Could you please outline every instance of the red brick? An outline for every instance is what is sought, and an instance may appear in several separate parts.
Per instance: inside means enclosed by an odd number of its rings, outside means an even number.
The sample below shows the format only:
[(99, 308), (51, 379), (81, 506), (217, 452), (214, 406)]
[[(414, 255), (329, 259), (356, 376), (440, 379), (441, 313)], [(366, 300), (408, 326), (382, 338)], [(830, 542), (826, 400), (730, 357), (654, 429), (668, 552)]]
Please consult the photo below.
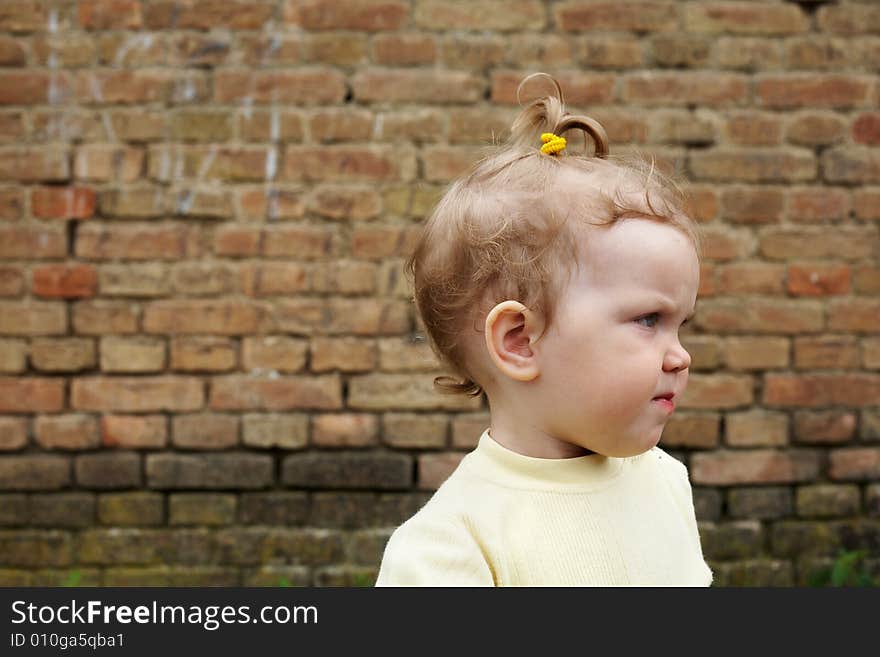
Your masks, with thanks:
[(279, 331), (307, 335), (319, 334), (334, 335), (342, 334), (365, 335), (399, 334), (409, 329), (409, 305), (405, 302), (391, 301), (379, 298), (350, 299), (342, 298), (305, 298), (299, 299), (277, 301), (274, 311), (275, 324)]
[(100, 442), (97, 430), (97, 423), (94, 416), (77, 414), (69, 415), (47, 416), (37, 417), (34, 423), (34, 431), (37, 444), (46, 449), (82, 450), (98, 447)]
[(811, 450), (792, 450), (788, 451), (766, 450), (739, 450), (735, 451), (719, 451), (711, 453), (695, 453), (691, 458), (689, 470), (691, 481), (697, 485), (726, 486), (730, 485), (749, 484), (790, 483), (815, 480), (819, 474), (820, 462), (819, 453)]
[(850, 292), (851, 271), (849, 265), (816, 264), (812, 265), (804, 264), (793, 264), (788, 266), (788, 292), (793, 296), (825, 296), (846, 294)]
[(721, 196), (722, 212), (722, 217), (733, 223), (756, 224), (777, 223), (782, 219), (784, 204), (784, 193), (782, 189), (773, 187), (737, 187), (724, 189)]
[(489, 413), (483, 412), (471, 413), (457, 414), (452, 420), (452, 447), (471, 449), (476, 447), (478, 440), (484, 429), (488, 427), (490, 423)]
[(351, 237), (351, 255), (356, 258), (379, 260), (386, 257), (405, 256), (415, 245), (422, 231), (419, 226), (393, 225), (377, 225), (361, 226), (355, 225)]
[(74, 409), (81, 410), (135, 412), (196, 410), (202, 407), (204, 402), (203, 382), (199, 379), (192, 377), (160, 376), (140, 377), (83, 377), (72, 381), (71, 404)]
[(868, 78), (835, 74), (812, 73), (798, 73), (766, 76), (756, 81), (755, 94), (758, 105), (773, 109), (814, 108), (844, 109), (854, 107), (865, 106), (869, 100), (871, 83)]
[(695, 151), (690, 153), (690, 166), (694, 177), (699, 180), (758, 182), (792, 182), (816, 179), (817, 165), (815, 156), (810, 152), (802, 150), (780, 149), (740, 149), (718, 148), (704, 151)]
[(97, 273), (93, 265), (46, 265), (32, 269), (32, 291), (38, 297), (66, 299), (91, 297), (97, 293)]
[(24, 203), (22, 189), (14, 187), (0, 187), (0, 220), (20, 220), (23, 214)]
[(0, 72), (0, 105), (34, 105), (47, 103), (50, 83), (50, 74), (40, 71), (11, 71), (7, 69)]
[(104, 70), (85, 70), (78, 72), (75, 82), (77, 100), (83, 104), (111, 105), (120, 104), (130, 105), (163, 102), (171, 102), (176, 81), (181, 79), (176, 71), (162, 70), (144, 70), (106, 69)]
[(786, 270), (784, 265), (754, 261), (734, 263), (717, 267), (716, 269), (718, 280), (717, 292), (721, 294), (725, 293), (733, 295), (738, 294), (753, 294), (782, 295), (785, 290), (785, 276)]
[(794, 222), (825, 222), (829, 220), (838, 220), (848, 217), (851, 205), (848, 191), (844, 189), (823, 187), (815, 188), (801, 188), (789, 190), (788, 195), (788, 217)]
[(371, 339), (342, 337), (340, 338), (314, 338), (310, 345), (310, 358), (311, 370), (315, 372), (323, 372), (337, 370), (344, 372), (365, 372), (373, 370), (377, 363), (377, 351), (375, 341)]
[(96, 204), (96, 195), (94, 189), (86, 187), (38, 187), (31, 190), (31, 209), (34, 217), (44, 219), (86, 219), (93, 216)]
[(857, 369), (859, 365), (859, 350), (857, 341), (854, 336), (842, 335), (822, 335), (818, 336), (799, 336), (795, 338), (794, 348), (795, 368), (800, 369)]
[(817, 24), (820, 29), (835, 34), (845, 35), (868, 34), (880, 30), (880, 8), (870, 3), (847, 3), (845, 4), (818, 7), (817, 16)]
[(305, 214), (305, 206), (302, 192), (276, 189), (266, 189), (262, 187), (254, 189), (241, 189), (237, 191), (238, 205), (240, 209), (239, 215), (242, 219), (253, 220), (267, 219), (273, 220), (301, 219)]
[(28, 420), (21, 417), (0, 417), (0, 451), (18, 450), (26, 445), (28, 441)]
[(704, 257), (711, 260), (724, 261), (750, 256), (754, 251), (755, 239), (751, 230), (743, 228), (715, 228), (707, 226), (702, 229)]
[(123, 182), (132, 182), (138, 179), (142, 174), (144, 158), (144, 151), (140, 148), (119, 147), (113, 144), (87, 144), (77, 148), (74, 161), (74, 174), (77, 179), (100, 182), (116, 181)]
[(404, 413), (385, 413), (382, 418), (382, 427), (381, 434), (383, 443), (395, 448), (413, 448), (420, 449), (442, 448), (446, 446), (449, 421), (448, 415), (440, 414)]
[(312, 376), (265, 378), (242, 376), (214, 377), (211, 386), (210, 407), (214, 410), (264, 410), (313, 409), (337, 409), (342, 407), (341, 381), (337, 374), (336, 375)]
[(723, 130), (728, 142), (735, 145), (754, 146), (774, 146), (782, 143), (782, 129), (783, 123), (780, 117), (752, 111), (733, 113), (724, 125)]
[(747, 77), (741, 74), (695, 71), (674, 73), (638, 72), (626, 74), (622, 82), (622, 97), (626, 102), (650, 106), (682, 106), (692, 104), (710, 107), (730, 107), (744, 104), (749, 94)]
[(709, 4), (685, 5), (683, 17), (686, 31), (696, 33), (720, 34), (731, 33), (735, 34), (774, 35), (786, 35), (806, 32), (811, 28), (808, 16), (798, 6), (784, 5), (766, 5), (759, 3), (741, 2), (713, 2)]
[(452, 3), (441, 0), (424, 0), (416, 4), (414, 19), (415, 25), (423, 29), (452, 31), (465, 30), (487, 30), (503, 32), (536, 30), (543, 31), (547, 24), (546, 10), (542, 2), (535, 0), (506, 0), (494, 1), (478, 0), (466, 3)]
[(80, 25), (85, 29), (90, 30), (125, 29), (138, 29), (142, 27), (141, 3), (137, 0), (81, 0), (78, 4), (78, 17)]
[(172, 442), (175, 447), (186, 449), (215, 450), (233, 447), (239, 443), (239, 417), (232, 415), (205, 413), (198, 414), (178, 415), (172, 418)]
[(434, 377), (429, 374), (376, 374), (349, 376), (349, 387), (348, 406), (353, 409), (368, 411), (380, 411), (397, 410), (406, 411), (429, 410), (451, 410), (472, 411), (479, 408), (480, 400), (476, 398), (437, 394), (433, 384)]
[(140, 311), (139, 306), (127, 302), (83, 301), (74, 304), (72, 310), (72, 320), (74, 332), (86, 335), (124, 334), (136, 333), (139, 329)]
[(225, 263), (193, 262), (174, 265), (171, 271), (171, 283), (173, 291), (180, 296), (213, 296), (221, 294), (231, 294), (239, 291), (238, 273), (233, 267)]
[(852, 126), (852, 132), (853, 140), (857, 143), (873, 146), (880, 145), (880, 113), (875, 113), (871, 114), (862, 114), (855, 119)]
[[(402, 285), (402, 278), (395, 278), (397, 272), (392, 273), (380, 270), (375, 263), (356, 261), (344, 261), (339, 260), (318, 263), (311, 269), (311, 290), (318, 293), (347, 295), (394, 295), (398, 288), (391, 289), (392, 285)], [(398, 268), (397, 263), (389, 262), (381, 266)], [(384, 284), (388, 284), (388, 290), (383, 286), (377, 287), (377, 278)], [(403, 299), (407, 294), (396, 294)]]
[(94, 367), (96, 362), (94, 342), (90, 339), (82, 338), (62, 337), (64, 338), (36, 338), (31, 341), (30, 361), (33, 368), (41, 371), (58, 372), (76, 372)]
[(554, 8), (557, 25), (564, 31), (629, 31), (638, 32), (671, 31), (678, 29), (678, 14), (673, 2), (639, 1), (622, 4), (614, 2), (567, 2), (559, 4)]
[(827, 228), (795, 227), (793, 228), (773, 228), (763, 232), (760, 238), (760, 251), (764, 257), (775, 259), (836, 258), (847, 260), (856, 260), (871, 257), (873, 245), (879, 237), (876, 228), (858, 228), (836, 227)]
[(851, 298), (831, 301), (828, 310), (828, 330), (835, 331), (862, 333), (876, 333), (880, 324), (880, 299), (865, 297), (849, 297)]
[(363, 182), (406, 181), (414, 179), (416, 175), (416, 165), (415, 152), (411, 149), (379, 145), (380, 146), (327, 145), (322, 147), (302, 146), (289, 146), (285, 152), (285, 161), (282, 176), (285, 180), (300, 181), (359, 181)]
[(345, 39), (339, 39), (337, 33), (312, 33), (304, 35), (302, 47), (302, 57), (304, 62), (329, 65), (338, 68), (352, 68), (361, 66), (369, 62), (369, 40), (366, 34), (348, 34)]
[(856, 422), (856, 415), (851, 412), (833, 410), (831, 411), (797, 411), (794, 416), (794, 439), (796, 443), (817, 444), (836, 444), (849, 442), (855, 436)]
[(202, 251), (199, 226), (173, 224), (115, 225), (85, 224), (78, 230), (76, 242), (76, 256), (92, 260), (172, 260), (200, 256)]
[(44, 30), (47, 26), (48, 7), (46, 3), (35, 0), (6, 0), (0, 7), (0, 30), (14, 32), (32, 32)]
[(436, 490), (452, 473), (458, 466), (465, 454), (461, 452), (445, 452), (433, 454), (423, 454), (418, 456), (418, 489), (423, 490)]
[[(880, 263), (876, 264), (869, 264), (859, 265), (854, 268), (854, 291), (861, 294), (874, 295), (880, 294)], [(0, 281), (2, 281), (2, 270), (0, 270)]]
[(880, 396), (880, 375), (870, 374), (854, 373), (852, 374), (821, 374), (807, 375), (767, 374), (765, 378), (764, 393), (764, 404), (785, 407), (817, 407), (831, 405), (841, 405), (850, 407), (872, 406)]
[[(684, 447), (702, 449), (718, 447), (720, 434), (720, 415), (716, 413), (696, 413), (678, 412), (671, 416), (662, 434), (662, 446), (674, 448)], [(470, 446), (470, 442), (479, 437), (480, 431), (475, 427), (466, 444), (462, 444), (461, 429), (454, 424), (453, 445), (457, 447)], [(459, 435), (456, 440), (456, 431)]]
[(454, 147), (440, 146), (429, 146), (424, 148), (421, 153), (421, 158), (423, 165), (423, 174), (425, 179), (432, 182), (448, 182), (464, 174), (479, 160), (489, 153), (491, 147), (483, 146)]
[(861, 480), (870, 481), (880, 478), (880, 448), (864, 448), (853, 448), (830, 451), (830, 459), (829, 476), (835, 480)]
[(266, 326), (268, 319), (266, 307), (252, 302), (232, 301), (186, 300), (181, 299), (153, 302), (146, 305), (144, 313), (143, 330), (149, 333), (174, 334), (197, 334), (201, 333), (225, 335), (238, 335), (259, 332)]
[(167, 442), (167, 418), (163, 415), (104, 415), (101, 419), (101, 432), (102, 444), (106, 447), (118, 447), (124, 449), (143, 449), (164, 448)]
[(770, 336), (743, 336), (728, 338), (724, 344), (724, 358), (726, 366), (733, 370), (761, 370), (785, 368), (789, 366), (790, 339), (784, 337)]
[(480, 78), (468, 72), (462, 71), (448, 71), (429, 69), (419, 70), (393, 69), (369, 69), (358, 72), (352, 79), (352, 88), (356, 100), (367, 103), (374, 102), (425, 103), (429, 104), (475, 102), (482, 96), (484, 84)]
[[(23, 41), (7, 37), (0, 37), (0, 65), (12, 67), (22, 67), (26, 65), (27, 61), (27, 51)], [(4, 115), (0, 121), (7, 119), (13, 119), (12, 115)], [(21, 115), (18, 116), (19, 121), (15, 121), (16, 126), (21, 125), (20, 120)]]
[(244, 101), (258, 103), (277, 103), (314, 106), (339, 104), (344, 101), (346, 93), (346, 78), (341, 72), (328, 68), (291, 72), (264, 70), (218, 70), (215, 75), (214, 100), (219, 103), (234, 103)]
[(67, 311), (65, 305), (59, 302), (12, 302), (0, 301), (0, 335), (34, 336), (63, 334), (67, 332)]
[(67, 254), (67, 236), (63, 226), (13, 225), (0, 225), (0, 259), (49, 258), (64, 258)]
[(171, 369), (185, 371), (227, 371), (237, 368), (237, 358), (236, 347), (230, 339), (217, 337), (184, 337), (171, 339)]
[(362, 414), (342, 413), (340, 414), (318, 414), (312, 417), (312, 443), (320, 447), (365, 447), (375, 445), (378, 439), (378, 417), (373, 414)]
[(382, 210), (382, 203), (381, 198), (375, 189), (365, 188), (354, 188), (350, 186), (321, 186), (316, 188), (306, 201), (309, 210), (319, 215), (330, 219), (358, 221), (371, 219), (378, 216)]
[(20, 413), (37, 412), (56, 412), (64, 409), (65, 387), (64, 379), (48, 378), (26, 377), (17, 378), (0, 377), (0, 412)]
[[(555, 76), (564, 92), (566, 103), (575, 106), (590, 106), (610, 103), (614, 100), (617, 76), (611, 74), (601, 73), (562, 72)], [(517, 71), (498, 70), (491, 73), (491, 101), (495, 104), (518, 105), (516, 91), (522, 81), (530, 71), (525, 72)], [(547, 87), (548, 81), (535, 80), (524, 87), (521, 92), (521, 98), (526, 101), (546, 92), (554, 87)]]
[(722, 37), (716, 39), (713, 45), (713, 53), (717, 62), (717, 66), (722, 69), (730, 69), (747, 72), (770, 70), (778, 70), (784, 67), (783, 45), (780, 40), (754, 37)]
[(822, 156), (822, 167), (824, 178), (829, 181), (837, 183), (880, 183), (880, 156), (877, 148), (858, 147), (856, 148), (833, 148), (826, 151)]
[(238, 134), (242, 140), (254, 142), (301, 142), (304, 135), (303, 118), (298, 111), (287, 111), (274, 105), (271, 110), (255, 108), (248, 105), (237, 116)]
[(274, 2), (267, 0), (160, 0), (149, 3), (145, 8), (145, 24), (152, 29), (162, 29), (166, 28), (208, 30), (216, 28), (239, 30), (254, 30), (259, 29), (272, 18)]

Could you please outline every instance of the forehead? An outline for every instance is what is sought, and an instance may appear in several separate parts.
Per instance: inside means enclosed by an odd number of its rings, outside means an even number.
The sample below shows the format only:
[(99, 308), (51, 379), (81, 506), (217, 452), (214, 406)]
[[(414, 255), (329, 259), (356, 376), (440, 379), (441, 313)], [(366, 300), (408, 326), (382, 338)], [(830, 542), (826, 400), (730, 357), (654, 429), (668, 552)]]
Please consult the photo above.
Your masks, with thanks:
[(611, 226), (590, 228), (581, 243), (583, 273), (592, 287), (616, 290), (652, 290), (680, 299), (695, 293), (699, 284), (699, 264), (695, 249), (689, 237), (676, 227), (646, 218), (628, 217), (620, 220)]

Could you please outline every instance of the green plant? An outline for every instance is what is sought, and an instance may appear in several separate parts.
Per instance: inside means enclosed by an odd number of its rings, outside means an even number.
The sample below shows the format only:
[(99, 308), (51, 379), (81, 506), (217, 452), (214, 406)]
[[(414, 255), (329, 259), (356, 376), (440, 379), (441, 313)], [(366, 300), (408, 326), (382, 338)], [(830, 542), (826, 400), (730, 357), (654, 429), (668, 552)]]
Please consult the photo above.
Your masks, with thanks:
[(292, 585), (287, 577), (281, 577), (278, 581), (278, 582), (277, 586), (282, 587), (289, 587)]
[(358, 587), (372, 587), (374, 584), (373, 576), (370, 573), (354, 573), (352, 576), (352, 582), (353, 586)]
[(859, 587), (880, 586), (880, 580), (874, 580), (868, 571), (865, 561), (868, 554), (868, 550), (845, 551), (841, 550), (830, 567), (824, 568), (814, 573), (809, 580), (809, 585), (813, 587)]
[(78, 586), (82, 576), (81, 571), (75, 570), (69, 573), (66, 579), (62, 584), (62, 586), (67, 587), (74, 587)]

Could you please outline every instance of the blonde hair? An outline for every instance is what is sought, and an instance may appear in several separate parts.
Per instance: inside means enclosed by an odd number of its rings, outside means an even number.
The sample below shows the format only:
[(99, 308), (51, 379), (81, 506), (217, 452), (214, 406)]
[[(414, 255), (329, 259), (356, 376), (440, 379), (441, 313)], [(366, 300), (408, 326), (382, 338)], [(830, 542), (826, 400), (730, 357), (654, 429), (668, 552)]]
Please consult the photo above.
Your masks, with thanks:
[[(528, 80), (545, 75), (555, 84), (558, 96), (544, 96), (529, 103), (514, 120), (509, 137), (499, 150), (476, 163), (468, 173), (453, 182), (430, 214), (414, 250), (405, 264), (405, 271), (412, 284), (415, 302), (431, 347), (441, 364), (459, 377), (440, 376), (434, 379), (435, 389), (443, 393), (479, 396), (483, 390), (468, 364), (463, 337), (483, 301), (493, 304), (513, 298), (545, 317), (545, 331), (552, 325), (556, 302), (570, 273), (578, 265), (577, 232), (585, 226), (609, 226), (630, 214), (676, 226), (692, 240), (699, 259), (702, 251), (699, 232), (690, 214), (688, 198), (674, 179), (661, 173), (643, 157), (610, 157), (606, 131), (594, 118), (566, 113), (561, 89), (554, 78), (538, 72), (525, 78), (518, 87), (517, 98)], [(579, 129), (594, 142), (594, 155), (541, 154), (541, 133), (550, 132), (560, 136), (571, 129)], [(611, 195), (596, 184), (584, 184), (583, 174), (602, 180), (613, 179)], [(638, 199), (624, 190), (623, 182), (632, 180)], [(572, 185), (572, 174), (581, 175), (577, 185)]]

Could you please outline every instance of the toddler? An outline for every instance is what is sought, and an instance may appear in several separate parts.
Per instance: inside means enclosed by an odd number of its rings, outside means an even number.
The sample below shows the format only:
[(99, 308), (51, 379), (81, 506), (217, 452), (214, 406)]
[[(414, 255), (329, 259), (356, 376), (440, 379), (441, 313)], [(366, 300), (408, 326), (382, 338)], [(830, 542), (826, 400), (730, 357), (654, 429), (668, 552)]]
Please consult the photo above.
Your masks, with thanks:
[[(687, 383), (691, 357), (679, 341), (679, 329), (694, 313), (700, 274), (700, 239), (679, 187), (640, 158), (611, 158), (605, 129), (593, 118), (566, 114), (559, 85), (551, 77), (557, 93), (530, 102), (513, 123), (509, 141), (450, 186), (428, 219), (419, 243), (407, 264), (417, 307), (432, 349), (453, 377), (437, 377), (434, 385), (445, 394), (487, 395), (491, 425), (424, 507), (394, 531), (384, 551), (376, 586), (709, 586), (713, 576), (703, 557), (686, 467), (656, 445)], [(562, 134), (579, 129), (592, 140), (594, 155), (573, 155)]]

